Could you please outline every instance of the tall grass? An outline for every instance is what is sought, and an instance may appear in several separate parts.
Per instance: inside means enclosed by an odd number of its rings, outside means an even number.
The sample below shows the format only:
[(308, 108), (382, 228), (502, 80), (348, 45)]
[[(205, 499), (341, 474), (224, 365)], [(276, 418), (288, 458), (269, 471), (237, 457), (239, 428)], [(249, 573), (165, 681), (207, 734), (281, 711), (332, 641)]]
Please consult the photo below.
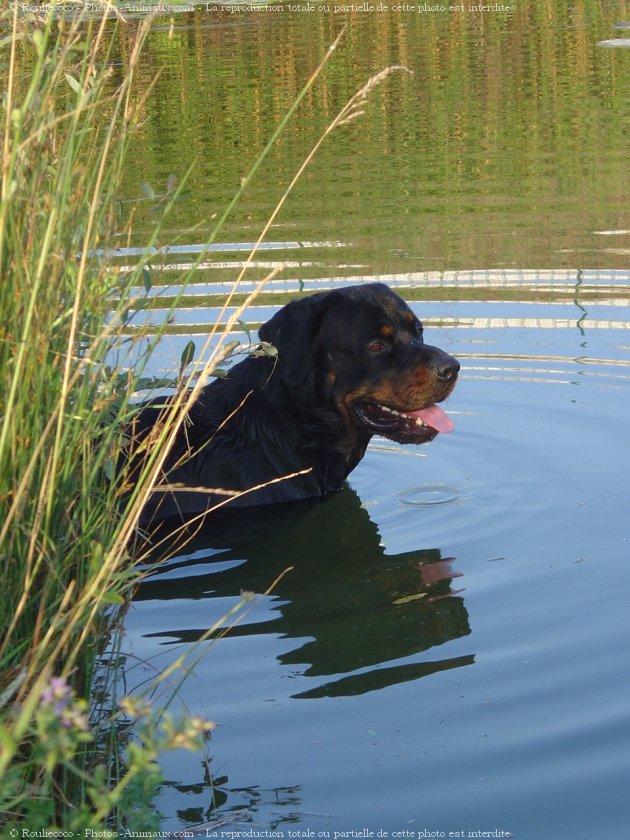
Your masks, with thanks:
[[(0, 30), (13, 33), (0, 41), (0, 60), (6, 58), (1, 144), (0, 251), (0, 379), (3, 398), (0, 437), (0, 610), (4, 619), (0, 642), (0, 813), (12, 826), (20, 823), (29, 829), (101, 826), (114, 814), (116, 823), (150, 828), (150, 797), (155, 791), (157, 754), (172, 745), (196, 747), (208, 729), (203, 721), (189, 721), (179, 728), (163, 713), (157, 726), (146, 726), (141, 741), (127, 745), (133, 760), (122, 760), (116, 738), (98, 744), (88, 721), (88, 707), (77, 696), (90, 696), (97, 659), (110, 628), (110, 607), (124, 602), (136, 580), (128, 547), (143, 503), (154, 483), (187, 404), (196, 397), (204, 377), (233, 346), (217, 340), (211, 353), (206, 346), (189, 377), (180, 376), (180, 388), (166, 422), (158, 429), (141, 475), (131, 482), (118, 458), (134, 408), (130, 400), (158, 337), (127, 334), (128, 311), (141, 303), (131, 299), (132, 289), (151, 285), (148, 257), (121, 275), (105, 256), (114, 244), (132, 233), (122, 216), (119, 195), (126, 153), (151, 88), (139, 96), (134, 76), (151, 21), (139, 25), (121, 84), (113, 93), (107, 68), (112, 35), (110, 22), (80, 14), (68, 21), (21, 21), (16, 9), (0, 12)], [(314, 79), (314, 73), (215, 228), (212, 240)], [(134, 343), (134, 369), (116, 368), (114, 348), (123, 351)], [(164, 219), (179, 192), (170, 186), (162, 200)], [(138, 705), (125, 700), (125, 717), (137, 717)], [(147, 254), (160, 235), (159, 220), (146, 246)], [(226, 323), (224, 336), (242, 313), (242, 308)]]
[[(131, 299), (132, 289), (151, 286), (146, 256), (124, 274), (116, 271), (106, 255), (121, 235), (131, 237), (131, 223), (122, 217), (119, 195), (126, 153), (151, 87), (139, 95), (134, 76), (151, 21), (139, 24), (121, 84), (113, 91), (107, 67), (111, 40), (110, 23), (79, 14), (71, 20), (30, 23), (19, 19), (17, 3), (12, 13), (0, 11), (0, 29), (12, 33), (0, 41), (0, 68), (6, 58), (1, 144), (0, 249), (0, 379), (2, 390), (0, 442), (0, 612), (4, 622), (0, 639), (0, 812), (9, 823), (35, 829), (100, 827), (113, 818), (115, 823), (149, 829), (151, 796), (158, 778), (155, 760), (160, 750), (175, 745), (197, 747), (209, 728), (204, 721), (189, 721), (179, 728), (166, 715), (121, 757), (116, 739), (98, 741), (84, 697), (91, 697), (96, 664), (111, 627), (111, 608), (123, 603), (138, 580), (128, 548), (141, 511), (187, 408), (216, 364), (233, 349), (233, 343), (215, 340), (216, 324), (188, 377), (182, 376), (166, 422), (156, 431), (143, 471), (132, 480), (118, 465), (125, 430), (135, 410), (131, 399), (159, 335), (128, 334), (128, 311), (142, 304)], [(307, 157), (267, 223), (244, 268), (303, 170), (329, 131), (358, 115), (372, 86), (385, 77), (379, 74), (351, 99)], [(213, 232), (212, 240), (338, 43), (338, 38), (292, 105)], [(134, 367), (117, 366), (114, 350), (133, 347)], [(163, 219), (179, 194), (171, 185), (162, 198)], [(123, 701), (126, 718), (145, 717), (136, 703)], [(226, 337), (252, 296), (223, 325)], [(160, 235), (159, 219), (147, 244), (147, 254)]]
[[(2, 190), (0, 208), (0, 378), (3, 398), (0, 437), (0, 605), (4, 625), (0, 645), (1, 701), (0, 809), (9, 818), (22, 816), (43, 827), (63, 824), (75, 795), (87, 801), (90, 756), (84, 709), (67, 686), (71, 683), (80, 695), (88, 695), (95, 659), (106, 631), (104, 606), (122, 600), (131, 585), (126, 544), (118, 538), (129, 511), (121, 501), (125, 476), (116, 477), (113, 469), (129, 407), (126, 397), (134, 380), (108, 365), (112, 345), (123, 340), (130, 288), (141, 283), (142, 264), (123, 277), (91, 256), (97, 247), (106, 248), (120, 223), (118, 195), (128, 143), (142, 113), (142, 99), (131, 98), (135, 71), (148, 26), (140, 25), (122, 85), (113, 93), (109, 92), (107, 22), (78, 16), (70, 21), (39, 25), (20, 21), (16, 6), (12, 18), (3, 11), (2, 30), (13, 34), (0, 43), (7, 62), (2, 135)], [(52, 742), (52, 752), (38, 756), (42, 738)]]

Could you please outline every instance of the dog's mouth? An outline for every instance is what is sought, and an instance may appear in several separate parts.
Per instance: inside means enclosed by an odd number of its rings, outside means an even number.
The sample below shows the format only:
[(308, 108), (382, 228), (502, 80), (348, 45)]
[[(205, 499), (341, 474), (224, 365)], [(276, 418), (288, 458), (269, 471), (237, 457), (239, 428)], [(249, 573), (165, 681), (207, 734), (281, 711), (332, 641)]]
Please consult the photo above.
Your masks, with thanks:
[(356, 416), (363, 426), (368, 427), (372, 433), (379, 434), (401, 443), (422, 443), (430, 441), (439, 433), (447, 433), (452, 431), (454, 426), (447, 414), (436, 404), (432, 404), (424, 408), (408, 411), (397, 409), (373, 402), (357, 401), (353, 405)]

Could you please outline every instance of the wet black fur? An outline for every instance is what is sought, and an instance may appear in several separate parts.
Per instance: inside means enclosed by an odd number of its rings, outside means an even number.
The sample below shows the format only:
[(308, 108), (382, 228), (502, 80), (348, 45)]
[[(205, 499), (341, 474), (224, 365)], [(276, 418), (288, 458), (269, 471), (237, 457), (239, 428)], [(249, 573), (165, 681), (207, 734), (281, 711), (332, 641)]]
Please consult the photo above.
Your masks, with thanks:
[[(417, 377), (419, 369), (435, 392), (427, 395), (427, 403), (442, 399), (452, 389), (459, 365), (447, 354), (422, 342), (422, 327), (405, 302), (384, 285), (375, 283), (323, 292), (287, 304), (259, 329), (260, 338), (278, 348), (278, 358), (250, 357), (231, 368), (228, 375), (207, 385), (190, 411), (166, 463), (166, 481), (187, 486), (241, 491), (300, 470), (311, 470), (306, 474), (281, 481), (231, 500), (229, 508), (269, 504), (323, 496), (340, 489), (345, 478), (362, 458), (373, 432), (342, 405), (347, 394), (399, 382), (402, 393), (411, 374)], [(207, 510), (225, 497), (205, 492), (155, 492), (143, 513), (141, 524), (175, 514), (190, 515)], [(164, 399), (147, 405), (136, 421), (133, 438), (140, 441), (157, 421)], [(369, 343), (380, 339), (382, 326), (389, 324), (394, 332), (385, 352), (375, 353), (368, 350)]]

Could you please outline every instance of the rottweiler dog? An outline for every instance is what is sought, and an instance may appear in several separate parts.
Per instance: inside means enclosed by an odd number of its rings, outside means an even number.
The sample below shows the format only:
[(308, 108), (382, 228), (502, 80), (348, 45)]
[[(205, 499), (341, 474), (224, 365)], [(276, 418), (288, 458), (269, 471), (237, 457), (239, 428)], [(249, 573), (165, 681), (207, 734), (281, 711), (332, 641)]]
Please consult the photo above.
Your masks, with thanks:
[[(454, 427), (438, 403), (447, 398), (454, 388), (460, 366), (455, 358), (423, 341), (423, 326), (406, 303), (383, 283), (372, 283), (323, 292), (288, 303), (258, 330), (261, 339), (277, 348), (277, 356), (250, 356), (230, 369), (227, 376), (207, 384), (191, 408), (165, 464), (164, 481), (170, 489), (156, 488), (141, 517), (141, 524), (173, 515), (187, 516), (208, 511), (227, 498), (215, 490), (235, 491), (227, 507), (257, 506), (326, 496), (336, 491), (361, 459), (372, 436), (378, 434), (401, 443), (423, 444)], [(142, 439), (158, 421), (165, 400), (158, 400), (141, 410), (133, 431), (134, 440)]]

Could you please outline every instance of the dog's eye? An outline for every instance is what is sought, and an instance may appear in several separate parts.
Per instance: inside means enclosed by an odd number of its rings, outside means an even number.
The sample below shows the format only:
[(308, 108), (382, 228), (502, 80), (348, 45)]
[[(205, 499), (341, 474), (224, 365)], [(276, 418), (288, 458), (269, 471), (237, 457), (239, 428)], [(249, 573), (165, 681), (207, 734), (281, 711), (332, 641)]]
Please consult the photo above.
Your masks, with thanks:
[(368, 346), (368, 350), (373, 353), (377, 354), (382, 352), (387, 349), (387, 345), (381, 341), (374, 341)]

